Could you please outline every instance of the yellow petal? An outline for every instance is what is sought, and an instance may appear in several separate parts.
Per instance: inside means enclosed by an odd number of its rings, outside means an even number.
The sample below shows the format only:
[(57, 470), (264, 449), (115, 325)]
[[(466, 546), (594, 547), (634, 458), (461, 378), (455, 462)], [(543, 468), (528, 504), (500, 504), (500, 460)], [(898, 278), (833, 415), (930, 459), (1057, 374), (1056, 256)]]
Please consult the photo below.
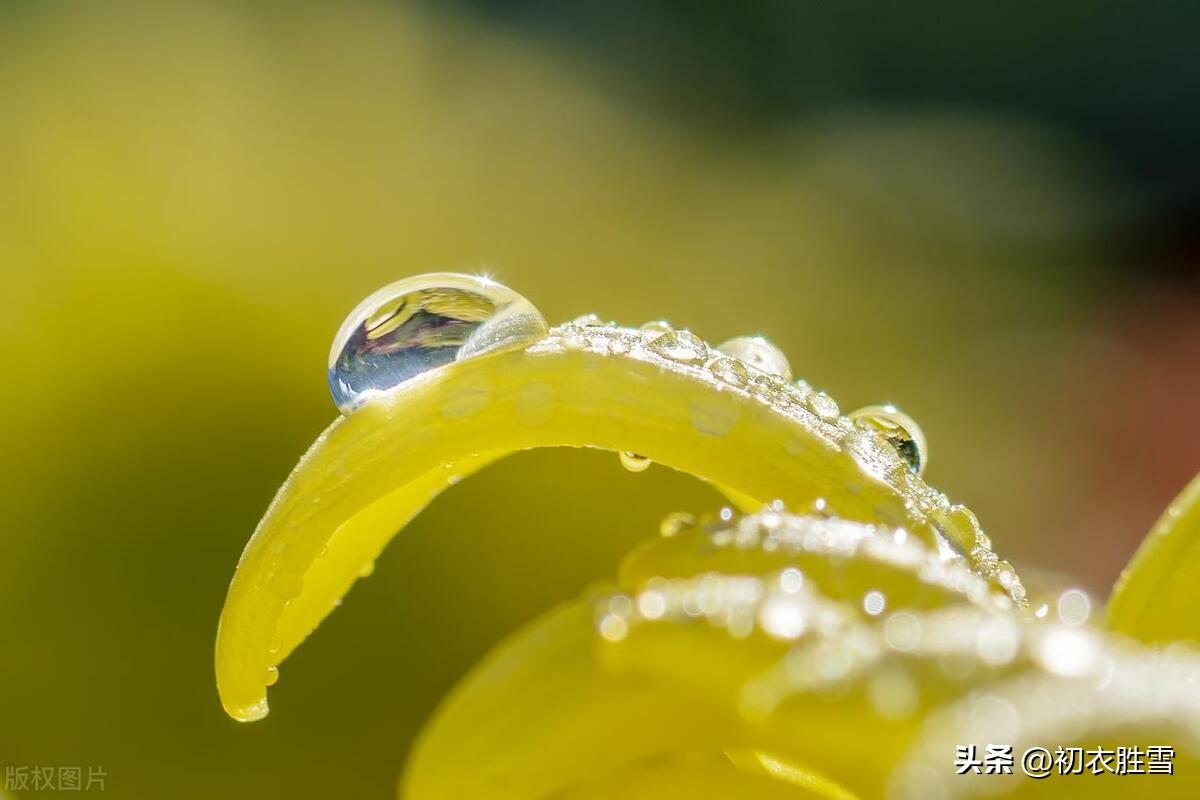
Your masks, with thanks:
[(1183, 639), (1200, 641), (1200, 616), (1195, 612), (1200, 603), (1200, 476), (1197, 476), (1167, 508), (1121, 574), (1108, 605), (1107, 627), (1145, 642), (1160, 643)]
[(975, 545), (971, 532), (956, 522), (948, 500), (906, 469), (885, 440), (838, 418), (823, 417), (806, 406), (799, 390), (768, 381), (738, 387), (721, 381), (707, 370), (704, 358), (680, 361), (655, 343), (652, 333), (614, 328), (560, 329), (527, 350), (473, 357), (413, 379), (334, 423), (312, 446), (277, 495), (243, 553), (229, 591), (218, 630), (215, 660), (218, 687), (225, 710), (237, 719), (252, 720), (267, 714), (266, 689), (272, 671), (316, 626), (394, 534), (450, 482), (507, 453), (537, 446), (588, 446), (634, 452), (726, 487), (745, 502), (780, 499), (791, 507), (804, 508), (819, 498), (843, 517), (903, 526), (927, 542), (942, 534), (965, 552)]

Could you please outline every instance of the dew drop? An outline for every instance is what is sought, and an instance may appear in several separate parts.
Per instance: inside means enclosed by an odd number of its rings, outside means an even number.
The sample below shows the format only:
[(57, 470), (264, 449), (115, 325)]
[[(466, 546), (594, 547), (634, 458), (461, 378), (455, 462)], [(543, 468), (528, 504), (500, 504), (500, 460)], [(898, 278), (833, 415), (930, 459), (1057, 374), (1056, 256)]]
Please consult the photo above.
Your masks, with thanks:
[(794, 594), (800, 591), (804, 582), (804, 577), (802, 572), (798, 569), (794, 567), (788, 567), (781, 572), (779, 580), (780, 586), (783, 591), (788, 594)]
[(266, 686), (273, 686), (279, 680), (279, 671), (277, 666), (272, 665), (267, 667), (264, 682)]
[(738, 387), (745, 387), (749, 380), (749, 373), (746, 367), (740, 362), (732, 358), (721, 358), (714, 361), (709, 367), (709, 371), (719, 380), (727, 384)]
[(528, 300), (504, 286), (485, 277), (451, 273), (430, 273), (400, 280), (373, 293), (353, 310), (335, 336), (329, 359), (329, 383), (336, 405), (346, 414), (371, 398), (428, 371), (476, 355), (528, 345), (547, 334), (545, 319)]
[(730, 339), (718, 346), (717, 350), (762, 372), (776, 375), (789, 382), (792, 380), (792, 371), (786, 355), (776, 346), (768, 340), (760, 336), (741, 336)]
[(661, 592), (654, 590), (648, 590), (643, 592), (638, 596), (637, 603), (638, 613), (647, 620), (653, 620), (661, 618), (665, 613), (667, 609), (666, 597)]
[(622, 617), (611, 613), (604, 616), (600, 621), (598, 625), (598, 630), (601, 636), (606, 640), (610, 642), (618, 642), (625, 638), (628, 632), (628, 622)]
[(836, 401), (830, 396), (823, 392), (818, 392), (807, 398), (809, 404), (814, 413), (823, 420), (830, 421), (835, 419), (839, 416), (840, 410)]
[(1057, 613), (1061, 621), (1069, 625), (1078, 626), (1086, 622), (1091, 613), (1091, 600), (1087, 593), (1080, 589), (1069, 589), (1060, 595), (1057, 602)]
[(570, 324), (581, 327), (614, 327), (615, 323), (601, 319), (596, 313), (588, 313), (575, 318)]
[(684, 364), (693, 364), (705, 361), (708, 355), (706, 345), (691, 332), (684, 330), (666, 332), (659, 336), (648, 345), (651, 350), (664, 358)]
[(911, 651), (921, 642), (922, 621), (915, 615), (909, 612), (901, 611), (891, 615), (884, 624), (884, 638), (887, 644), (892, 648), (899, 651)]
[(619, 454), (619, 459), (622, 466), (630, 472), (637, 473), (642, 472), (649, 468), (653, 462), (649, 458), (630, 451), (621, 451)]
[(368, 561), (359, 569), (359, 576), (362, 578), (370, 577), (375, 571), (375, 561)]
[(671, 324), (665, 320), (653, 320), (642, 324), (639, 328), (643, 331), (655, 333), (667, 333), (673, 330)]
[(891, 405), (865, 407), (852, 412), (849, 416), (860, 428), (873, 430), (881, 434), (897, 452), (912, 473), (919, 475), (924, 472), (928, 459), (927, 445), (923, 432), (912, 418)]
[(865, 595), (863, 599), (863, 606), (864, 610), (868, 615), (877, 616), (883, 612), (886, 607), (886, 596), (881, 592), (877, 590), (872, 590)]

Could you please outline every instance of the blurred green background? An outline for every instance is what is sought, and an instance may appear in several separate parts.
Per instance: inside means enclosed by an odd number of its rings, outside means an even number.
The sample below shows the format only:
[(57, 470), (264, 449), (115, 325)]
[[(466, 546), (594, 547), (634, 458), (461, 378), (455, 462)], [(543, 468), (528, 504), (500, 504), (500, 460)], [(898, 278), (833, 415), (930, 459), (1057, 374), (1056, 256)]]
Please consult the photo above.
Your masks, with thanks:
[(489, 270), (558, 321), (591, 311), (631, 324), (663, 316), (711, 340), (762, 332), (786, 349), (796, 372), (849, 407), (892, 400), (920, 419), (931, 442), (930, 481), (973, 507), (1009, 558), (1069, 572), (1103, 595), (1160, 509), (1200, 466), (1200, 304), (1197, 290), (1200, 72), (1189, 41), (1198, 17), (1188, 4), (1011, 3), (991, 10), (939, 0), (911, 4), (470, 2), (451, 5), (384, 3), (110, 3), (9, 1), (0, 6), (0, 263), (5, 280), (0, 349), (6, 368), (0, 460), (0, 766), (103, 766), (108, 794), (126, 797), (389, 797), (413, 733), (449, 686), (504, 633), (614, 570), (618, 557), (672, 509), (712, 510), (721, 501), (708, 487), (660, 468), (629, 475), (610, 453), (534, 452), (511, 458), (447, 493), (386, 551), (376, 572), (283, 668), (267, 721), (243, 726), (222, 716), (210, 666), (216, 621), (237, 556), (280, 481), (335, 412), (324, 383), (326, 349), (345, 312), (374, 288), (402, 276), (434, 269)]

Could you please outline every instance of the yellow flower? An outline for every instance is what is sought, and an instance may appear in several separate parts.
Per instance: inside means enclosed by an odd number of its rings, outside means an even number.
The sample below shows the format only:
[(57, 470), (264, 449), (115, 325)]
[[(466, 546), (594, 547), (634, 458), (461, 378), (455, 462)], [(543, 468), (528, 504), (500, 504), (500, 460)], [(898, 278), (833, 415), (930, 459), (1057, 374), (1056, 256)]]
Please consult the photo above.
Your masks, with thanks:
[[(1192, 698), (1200, 657), (1176, 646), (1162, 654), (1088, 624), (1092, 600), (1077, 590), (1032, 598), (1011, 565), (999, 559), (974, 515), (924, 483), (919, 474), (925, 455), (916, 423), (888, 408), (843, 417), (831, 397), (791, 378), (780, 353), (756, 360), (742, 339), (718, 349), (662, 323), (624, 329), (592, 318), (554, 328), (530, 341), (435, 364), (373, 394), (322, 434), (285, 483), (242, 555), (221, 616), (216, 649), (217, 683), (226, 711), (242, 721), (262, 718), (279, 665), (330, 612), (397, 531), (447, 486), (515, 450), (552, 446), (594, 446), (620, 453), (638, 471), (649, 459), (717, 484), (738, 508), (697, 520), (677, 516), (625, 559), (615, 580), (548, 614), (498, 647), (445, 701), (418, 741), (404, 776), (401, 794), (410, 798), (678, 797), (957, 797), (987, 790), (1103, 793), (1125, 785), (956, 773), (956, 748), (1010, 744), (1018, 762), (1031, 748), (1138, 743), (1177, 747), (1177, 776), (1157, 791), (1192, 792), (1200, 712)], [(1199, 541), (1194, 487), (1166, 518), (1124, 579), (1110, 616), (1119, 630), (1160, 640), (1189, 634), (1187, 549)], [(389, 326), (386, 356), (417, 346), (426, 356), (446, 310), (414, 307), (407, 293), (403, 325)], [(486, 314), (474, 314), (447, 346), (463, 349)], [(1162, 604), (1156, 589), (1172, 575), (1178, 576)]]

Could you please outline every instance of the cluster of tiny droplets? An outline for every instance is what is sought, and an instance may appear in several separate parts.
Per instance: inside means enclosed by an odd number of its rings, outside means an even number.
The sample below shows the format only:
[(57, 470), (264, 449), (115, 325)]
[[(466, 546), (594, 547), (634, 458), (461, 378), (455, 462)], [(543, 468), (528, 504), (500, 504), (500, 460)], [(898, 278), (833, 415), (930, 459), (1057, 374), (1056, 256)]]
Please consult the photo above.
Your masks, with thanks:
[[(838, 698), (859, 687), (882, 719), (902, 719), (918, 711), (920, 693), (949, 699), (949, 708), (930, 717), (935, 744), (918, 751), (944, 761), (954, 742), (973, 741), (961, 720), (982, 719), (975, 706), (991, 703), (1026, 734), (1031, 741), (1059, 741), (1103, 725), (1117, 728), (1186, 718), (1193, 737), (1200, 735), (1200, 703), (1193, 690), (1200, 677), (1200, 655), (1180, 648), (1151, 660), (1131, 645), (1086, 627), (1090, 599), (1077, 588), (1060, 593), (1054, 617), (1017, 617), (997, 609), (962, 603), (927, 611), (889, 607), (888, 600), (879, 590), (864, 591), (861, 607), (827, 598), (802, 569), (790, 567), (760, 576), (707, 573), (683, 579), (652, 578), (635, 593), (613, 593), (599, 598), (594, 605), (599, 636), (615, 646), (644, 627), (703, 623), (737, 640), (757, 635), (778, 643), (782, 651), (739, 689), (739, 711), (749, 721), (763, 721), (793, 697)], [(854, 547), (852, 541), (873, 542), (875, 535), (834, 534), (833, 548), (868, 559), (868, 550)], [(965, 693), (981, 674), (992, 676), (981, 692)]]
[(989, 742), (1011, 743), (1018, 754), (1030, 746), (1092, 744), (1101, 741), (1121, 741), (1147, 730), (1170, 732), (1165, 737), (1194, 751), (1200, 746), (1200, 704), (1194, 688), (1200, 681), (1200, 655), (1192, 645), (1175, 644), (1151, 657), (1134, 643), (1109, 639), (1064, 622), (1044, 627), (1034, 647), (1043, 669), (1018, 671), (935, 710), (925, 720), (919, 737), (894, 772), (887, 795), (894, 800), (966, 797), (996, 792), (996, 782), (982, 781), (948, 767), (945, 753), (972, 744), (982, 753)]
[(690, 515), (675, 513), (664, 519), (661, 530), (668, 538), (692, 539), (688, 542), (696, 551), (713, 555), (728, 549), (776, 554), (784, 560), (815, 558), (828, 562), (867, 563), (884, 566), (913, 577), (916, 586), (929, 587), (986, 609), (1009, 610), (1015, 605), (1009, 595), (992, 591), (988, 581), (971, 569), (961, 557), (944, 558), (942, 554), (932, 552), (902, 528), (893, 528), (819, 516), (798, 516), (770, 509), (729, 521), (718, 518), (701, 527)]
[[(750, 355), (759, 366), (773, 364), (791, 377), (784, 354), (761, 337), (739, 337), (713, 349), (688, 330), (672, 328), (666, 321), (651, 321), (636, 329), (620, 327), (591, 313), (550, 330), (548, 335), (527, 349), (530, 354), (582, 351), (598, 355), (630, 358), (702, 380), (721, 389), (740, 392), (820, 437), (828, 446), (848, 453), (865, 473), (889, 486), (906, 498), (906, 509), (913, 523), (932, 523), (936, 535), (949, 542), (972, 543), (966, 550), (968, 563), (984, 577), (1000, 585), (1019, 606), (1027, 606), (1026, 590), (1011, 565), (998, 559), (974, 515), (964, 506), (951, 504), (946, 496), (929, 486), (897, 449), (894, 441), (880, 433), (872, 412), (865, 417), (842, 416), (837, 402), (824, 391), (816, 391), (804, 380), (788, 381), (778, 373), (766, 372), (733, 355)], [(622, 463), (634, 472), (645, 469), (650, 463), (636, 452), (622, 455)], [(947, 543), (942, 552), (948, 560), (958, 556), (957, 552)]]

